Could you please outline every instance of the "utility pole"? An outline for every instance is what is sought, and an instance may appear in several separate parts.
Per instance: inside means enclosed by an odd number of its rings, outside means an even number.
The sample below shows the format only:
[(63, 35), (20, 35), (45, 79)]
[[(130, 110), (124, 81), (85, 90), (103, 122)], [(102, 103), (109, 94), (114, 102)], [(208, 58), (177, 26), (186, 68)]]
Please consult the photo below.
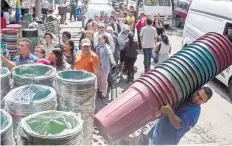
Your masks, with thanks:
[(137, 15), (136, 14), (136, 19), (138, 19), (139, 15), (139, 6), (140, 0), (136, 0), (136, 9), (135, 7), (136, 11)]
[(36, 14), (36, 18), (37, 16), (40, 20), (41, 16), (41, 0), (35, 0), (35, 4)]

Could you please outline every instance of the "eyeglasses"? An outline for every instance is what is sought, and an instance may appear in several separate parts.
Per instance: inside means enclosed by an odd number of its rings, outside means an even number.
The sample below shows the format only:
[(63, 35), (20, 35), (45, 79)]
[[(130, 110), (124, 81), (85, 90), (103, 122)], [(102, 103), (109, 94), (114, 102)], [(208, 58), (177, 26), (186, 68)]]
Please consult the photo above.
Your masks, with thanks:
[(100, 27), (98, 28), (106, 28), (102, 26)]
[(25, 44), (22, 43), (18, 44), (19, 49), (20, 48), (23, 48), (25, 46), (23, 45)]
[(39, 53), (43, 54), (43, 52), (35, 51), (35, 53)]

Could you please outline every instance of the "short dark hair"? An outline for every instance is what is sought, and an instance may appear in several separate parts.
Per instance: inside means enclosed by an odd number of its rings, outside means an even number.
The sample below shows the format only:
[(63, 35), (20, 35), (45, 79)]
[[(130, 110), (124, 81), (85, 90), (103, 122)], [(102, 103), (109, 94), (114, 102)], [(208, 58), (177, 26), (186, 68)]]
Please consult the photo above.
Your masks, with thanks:
[(75, 46), (74, 41), (70, 40), (69, 39), (68, 44), (72, 47), (71, 51), (73, 54)]
[[(57, 59), (56, 63), (58, 64), (56, 64), (57, 68), (61, 68), (63, 64), (63, 52), (61, 48), (57, 47), (52, 50), (52, 51), (56, 57)], [(55, 65), (52, 63), (51, 61), (51, 65)]]
[(147, 18), (147, 25), (152, 25), (152, 20), (149, 18)]
[(71, 33), (67, 31), (65, 31), (61, 34), (64, 35), (65, 35), (69, 38), (67, 39), (71, 39)]
[(200, 89), (204, 90), (205, 93), (208, 97), (207, 101), (212, 97), (213, 93), (212, 89), (208, 87), (203, 87)]
[(54, 39), (53, 35), (51, 33), (47, 32), (46, 32), (44, 36), (44, 38), (47, 34), (48, 35), (53, 39)]

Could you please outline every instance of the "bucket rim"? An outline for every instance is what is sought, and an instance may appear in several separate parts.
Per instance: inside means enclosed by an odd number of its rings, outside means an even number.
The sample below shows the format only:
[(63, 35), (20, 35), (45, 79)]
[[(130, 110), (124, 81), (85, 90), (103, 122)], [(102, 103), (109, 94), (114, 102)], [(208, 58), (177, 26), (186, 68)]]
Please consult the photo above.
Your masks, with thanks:
[[(96, 75), (92, 73), (82, 70), (67, 70), (65, 71), (60, 71), (56, 73), (55, 78), (65, 82), (69, 82), (76, 83), (86, 82), (94, 80), (96, 80)], [(65, 73), (66, 72), (77, 72), (75, 73), (80, 72), (81, 72), (85, 74), (88, 74), (91, 75), (87, 78), (76, 80), (78, 79), (65, 79), (60, 76), (60, 74)]]
[[(40, 80), (48, 79), (55, 76), (56, 72), (56, 69), (53, 67), (48, 65), (38, 64), (40, 63), (35, 63), (33, 64), (26, 64), (18, 66), (15, 66), (12, 70), (12, 76), (13, 74), (12, 78), (15, 79), (15, 77), (17, 77), (23, 79), (28, 79), (37, 81)], [(19, 75), (15, 73), (15, 70), (22, 67), (35, 67), (38, 66), (36, 67), (40, 66), (49, 68), (50, 71), (51, 69), (51, 74), (50, 74), (47, 76), (43, 76), (31, 77), (27, 77)]]

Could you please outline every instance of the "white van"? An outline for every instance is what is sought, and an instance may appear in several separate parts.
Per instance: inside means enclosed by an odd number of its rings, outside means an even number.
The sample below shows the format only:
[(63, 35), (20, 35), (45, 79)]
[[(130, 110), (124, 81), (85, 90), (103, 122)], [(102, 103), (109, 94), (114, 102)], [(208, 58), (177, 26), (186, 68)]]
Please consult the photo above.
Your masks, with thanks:
[(105, 4), (97, 3), (91, 4), (93, 3), (89, 4), (88, 3), (86, 14), (85, 24), (87, 23), (88, 19), (92, 18), (93, 20), (95, 15), (98, 16), (100, 16), (100, 12), (103, 11), (104, 11), (105, 15), (106, 13), (108, 17), (110, 17), (112, 13), (112, 11), (114, 11), (113, 7), (109, 5), (104, 3)]
[[(230, 0), (193, 0), (192, 4), (191, 5), (186, 19), (183, 34), (183, 40), (182, 45), (184, 46), (194, 41), (203, 35), (208, 32), (215, 32), (220, 33), (224, 35), (226, 35), (228, 31), (228, 28), (232, 26), (232, 1)], [(224, 71), (216, 77), (219, 80), (227, 86), (228, 86), (229, 97), (232, 99), (232, 66), (230, 66)]]
[(146, 15), (154, 17), (153, 16), (158, 13), (159, 13), (164, 22), (165, 27), (166, 29), (169, 28), (169, 27), (172, 23), (172, 16), (173, 12), (172, 5), (172, 1), (170, 0), (140, 0), (143, 2), (140, 2), (139, 7), (139, 13), (144, 12)]

